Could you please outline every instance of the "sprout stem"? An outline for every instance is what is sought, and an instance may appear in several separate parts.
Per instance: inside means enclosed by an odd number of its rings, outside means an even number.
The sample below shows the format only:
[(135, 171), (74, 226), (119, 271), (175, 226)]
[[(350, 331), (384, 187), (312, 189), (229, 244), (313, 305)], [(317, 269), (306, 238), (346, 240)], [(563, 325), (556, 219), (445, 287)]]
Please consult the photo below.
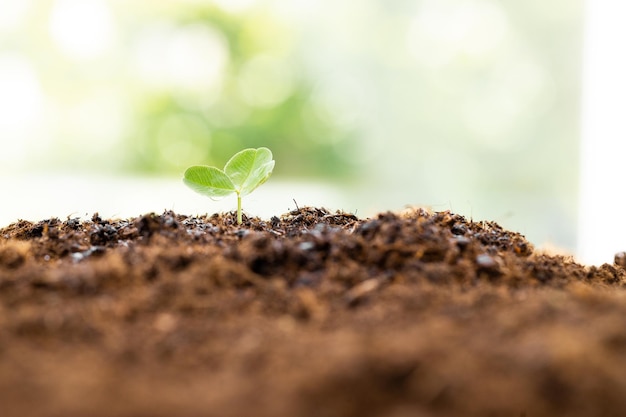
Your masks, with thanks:
[(242, 223), (242, 211), (241, 200), (241, 196), (240, 192), (237, 192), (237, 221), (238, 225), (241, 225)]

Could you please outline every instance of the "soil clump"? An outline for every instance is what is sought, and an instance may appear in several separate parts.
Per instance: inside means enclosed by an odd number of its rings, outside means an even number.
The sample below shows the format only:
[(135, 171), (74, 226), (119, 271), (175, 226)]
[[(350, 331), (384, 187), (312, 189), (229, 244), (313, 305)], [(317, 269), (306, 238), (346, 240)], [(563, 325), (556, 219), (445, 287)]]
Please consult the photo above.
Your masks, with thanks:
[(453, 213), (413, 209), (364, 219), (345, 213), (307, 206), (268, 220), (248, 218), (238, 227), (233, 213), (194, 217), (167, 212), (128, 219), (49, 219), (39, 222), (19, 221), (0, 230), (0, 415), (5, 417), (64, 416), (289, 416), (312, 417), (369, 416), (626, 416), (626, 274), (619, 255), (614, 265), (583, 266), (566, 257), (538, 253), (522, 235), (508, 231), (493, 222), (474, 222)]

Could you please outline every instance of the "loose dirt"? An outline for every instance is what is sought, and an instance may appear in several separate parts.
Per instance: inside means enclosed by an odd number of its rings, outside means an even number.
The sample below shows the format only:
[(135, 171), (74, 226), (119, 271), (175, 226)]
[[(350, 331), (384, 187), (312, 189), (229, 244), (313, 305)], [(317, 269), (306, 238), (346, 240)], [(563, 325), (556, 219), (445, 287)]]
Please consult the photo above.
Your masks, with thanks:
[(360, 219), (351, 214), (306, 207), (266, 221), (251, 217), (237, 227), (233, 213), (194, 217), (167, 212), (123, 220), (50, 219), (38, 222), (20, 221), (0, 230), (0, 416), (70, 416), (285, 416), (314, 417), (365, 416), (626, 416), (626, 291), (625, 256), (616, 256), (616, 264), (587, 268), (566, 257), (537, 253), (522, 235), (504, 230), (494, 222), (473, 222), (452, 213), (413, 209), (400, 213), (383, 213), (372, 219)]

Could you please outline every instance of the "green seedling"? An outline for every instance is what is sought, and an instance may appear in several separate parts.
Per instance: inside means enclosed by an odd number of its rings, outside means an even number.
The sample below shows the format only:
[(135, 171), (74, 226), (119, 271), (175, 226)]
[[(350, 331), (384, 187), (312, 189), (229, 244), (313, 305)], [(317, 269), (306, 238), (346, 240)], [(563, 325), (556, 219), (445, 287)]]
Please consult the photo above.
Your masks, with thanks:
[(249, 194), (269, 178), (275, 165), (271, 151), (267, 148), (262, 147), (257, 149), (252, 148), (242, 150), (230, 158), (223, 170), (209, 166), (193, 166), (187, 169), (184, 174), (184, 183), (196, 192), (214, 199), (224, 197), (236, 192), (237, 198), (237, 223), (242, 224), (242, 212), (241, 197)]

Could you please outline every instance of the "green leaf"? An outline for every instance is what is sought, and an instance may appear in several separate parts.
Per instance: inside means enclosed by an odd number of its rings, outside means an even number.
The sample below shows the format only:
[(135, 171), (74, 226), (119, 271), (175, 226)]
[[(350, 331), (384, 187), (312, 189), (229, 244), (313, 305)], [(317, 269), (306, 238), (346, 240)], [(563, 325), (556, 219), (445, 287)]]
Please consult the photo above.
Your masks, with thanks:
[(232, 183), (242, 196), (250, 193), (269, 178), (273, 170), (275, 162), (272, 158), (272, 152), (267, 148), (262, 147), (257, 149), (252, 148), (243, 150), (234, 155), (226, 164), (224, 170), (225, 174), (231, 179)]
[(221, 170), (217, 168), (208, 166), (192, 166), (185, 171), (183, 180), (185, 184), (195, 191), (203, 195), (214, 198), (224, 197), (236, 191), (234, 184), (228, 176)]
[(237, 223), (242, 225), (242, 218), (241, 197), (250, 193), (269, 178), (273, 170), (275, 162), (272, 158), (272, 152), (266, 148), (251, 149), (238, 152), (227, 163), (223, 171), (217, 168), (208, 166), (193, 166), (187, 169), (184, 174), (184, 183), (195, 191), (211, 198), (227, 196), (233, 192), (237, 193)]

